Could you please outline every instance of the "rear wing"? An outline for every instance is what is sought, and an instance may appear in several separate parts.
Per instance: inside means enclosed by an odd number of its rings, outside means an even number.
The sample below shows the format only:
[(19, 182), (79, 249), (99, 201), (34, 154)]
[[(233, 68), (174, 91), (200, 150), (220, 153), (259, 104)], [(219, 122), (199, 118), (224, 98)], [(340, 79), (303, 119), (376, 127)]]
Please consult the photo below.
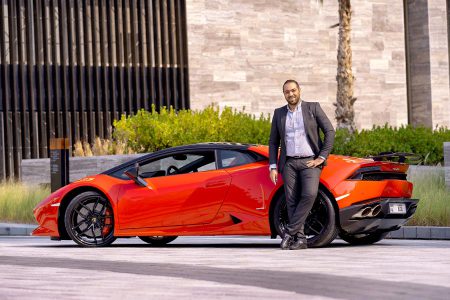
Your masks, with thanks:
[(408, 162), (406, 163), (410, 164), (419, 164), (423, 159), (421, 155), (416, 154), (412, 153), (400, 152), (382, 152), (377, 155), (369, 156), (366, 157), (372, 159), (375, 161), (390, 161), (402, 163)]

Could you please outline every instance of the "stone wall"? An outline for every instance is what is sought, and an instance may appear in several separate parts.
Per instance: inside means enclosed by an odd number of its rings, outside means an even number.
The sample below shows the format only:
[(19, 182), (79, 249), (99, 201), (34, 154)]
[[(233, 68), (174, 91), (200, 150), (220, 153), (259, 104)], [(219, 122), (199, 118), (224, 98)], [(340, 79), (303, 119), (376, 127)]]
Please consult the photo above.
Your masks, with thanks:
[[(272, 113), (274, 108), (285, 103), (281, 90), (282, 83), (289, 78), (298, 79), (303, 85), (303, 98), (307, 100), (319, 100), (330, 119), (334, 119), (334, 105), (336, 94), (336, 57), (338, 27), (329, 28), (338, 23), (338, 10), (337, 1), (324, 1), (322, 8), (315, 0), (303, 1), (238, 0), (234, 1), (210, 0), (187, 0), (191, 108), (199, 109), (216, 102), (220, 107), (229, 106), (240, 109), (245, 106), (247, 112), (258, 113)], [(372, 1), (354, 0), (353, 5), (352, 36), (353, 58), (353, 71), (356, 78), (355, 95), (358, 99), (355, 105), (357, 127), (364, 128), (388, 122), (393, 125), (407, 124), (405, 60), (402, 1)]]
[(449, 86), (449, 64), (447, 14), (445, 9), (446, 5), (446, 0), (432, 0), (434, 1), (428, 1), (429, 12), (428, 10), (429, 24), (430, 46), (430, 63), (432, 94), (432, 113), (433, 127), (440, 126), (445, 126), (450, 127), (450, 99), (449, 95), (450, 91)]
[(408, 53), (409, 93), (409, 119), (411, 124), (416, 125), (423, 125), (428, 127), (432, 127), (432, 93), (430, 63), (430, 45), (428, 9), (428, 0), (406, 0), (407, 7), (406, 9), (407, 21), (406, 45)]
[[(110, 155), (86, 157), (69, 157), (69, 181), (72, 182), (87, 176), (94, 175), (102, 172), (143, 155), (145, 154), (130, 154), (128, 155)], [(30, 185), (45, 184), (50, 184), (50, 158), (45, 158), (43, 159), (24, 159), (21, 163), (21, 181)]]
[[(319, 100), (330, 119), (334, 119), (334, 105), (336, 94), (336, 56), (338, 27), (329, 28), (338, 22), (338, 1), (324, 1), (322, 6), (315, 0), (304, 1), (238, 0), (233, 1), (215, 0), (187, 0), (187, 7), (191, 107), (197, 110), (214, 103), (221, 107), (230, 106), (239, 109), (245, 107), (247, 111), (255, 114), (272, 113), (274, 108), (285, 103), (281, 90), (282, 83), (289, 78), (297, 79), (303, 84), (303, 98), (307, 100)], [(355, 79), (355, 97), (356, 123), (359, 128), (370, 128), (374, 124), (390, 124), (396, 126), (408, 123), (404, 18), (403, 1), (377, 0), (353, 0), (352, 36), (353, 68)], [(419, 18), (429, 18), (429, 42), (419, 47), (429, 47), (430, 58), (428, 76), (431, 80), (431, 92), (432, 106), (428, 108), (432, 126), (443, 125), (450, 126), (450, 113), (448, 71), (447, 37), (446, 33), (445, 0), (439, 0), (430, 2), (426, 11), (419, 12)], [(411, 5), (425, 0), (407, 0)]]

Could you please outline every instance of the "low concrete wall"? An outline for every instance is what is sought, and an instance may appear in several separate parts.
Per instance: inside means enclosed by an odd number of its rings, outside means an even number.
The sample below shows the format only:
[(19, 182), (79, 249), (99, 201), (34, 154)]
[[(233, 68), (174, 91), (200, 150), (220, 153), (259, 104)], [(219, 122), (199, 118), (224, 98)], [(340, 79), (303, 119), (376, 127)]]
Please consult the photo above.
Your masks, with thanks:
[[(109, 155), (103, 156), (81, 157), (71, 157), (69, 160), (69, 179), (71, 182), (87, 176), (97, 174), (128, 161), (146, 154), (132, 154), (130, 155)], [(50, 158), (44, 159), (26, 159), (22, 160), (21, 169), (22, 172), (21, 181), (33, 185), (50, 183)]]
[[(84, 157), (72, 157), (69, 159), (70, 171), (69, 180), (74, 181), (89, 175), (97, 174), (109, 169), (120, 164), (141, 156), (145, 154), (134, 154), (130, 155), (113, 155)], [(22, 160), (22, 175), (21, 180), (29, 184), (46, 184), (50, 183), (50, 160), (48, 159), (28, 159)], [(413, 177), (425, 173), (435, 173), (444, 172), (444, 167), (434, 166), (419, 166), (411, 165), (408, 171), (408, 176)], [(446, 161), (447, 164), (445, 168), (446, 172), (446, 180), (450, 181), (450, 157)], [(450, 148), (450, 142), (445, 144), (449, 144), (448, 148)]]
[(444, 161), (445, 175), (445, 179), (446, 185), (450, 190), (450, 142), (444, 142)]

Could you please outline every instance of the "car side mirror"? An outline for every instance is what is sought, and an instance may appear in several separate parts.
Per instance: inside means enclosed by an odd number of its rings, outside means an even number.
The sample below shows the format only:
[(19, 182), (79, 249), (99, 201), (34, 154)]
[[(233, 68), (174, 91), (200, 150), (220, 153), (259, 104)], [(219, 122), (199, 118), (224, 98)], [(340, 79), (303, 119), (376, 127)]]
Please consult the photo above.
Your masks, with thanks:
[(124, 172), (128, 177), (134, 181), (137, 185), (145, 187), (148, 185), (146, 181), (142, 178), (139, 175), (139, 166), (136, 162), (136, 165), (129, 169)]

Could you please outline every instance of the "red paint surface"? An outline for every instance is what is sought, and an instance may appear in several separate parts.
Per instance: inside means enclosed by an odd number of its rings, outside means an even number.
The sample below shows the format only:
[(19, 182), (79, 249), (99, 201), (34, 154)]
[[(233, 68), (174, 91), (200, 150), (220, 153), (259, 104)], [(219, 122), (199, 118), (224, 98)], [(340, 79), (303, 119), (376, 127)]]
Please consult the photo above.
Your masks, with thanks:
[[(114, 213), (115, 228), (114, 232), (115, 236), (188, 235), (270, 235), (269, 212), (271, 202), (276, 192), (283, 184), (281, 177), (277, 185), (273, 185), (269, 178), (268, 160), (241, 166), (219, 170), (182, 174), (146, 179), (148, 187), (137, 186), (132, 180), (122, 180), (105, 175), (87, 177), (64, 187), (54, 193), (44, 200), (35, 208), (34, 213), (39, 226), (32, 234), (59, 237), (58, 224), (59, 204), (72, 198), (68, 196), (71, 191), (87, 188), (96, 189), (104, 193), (111, 203)], [(397, 180), (369, 181), (346, 180), (359, 168), (369, 166), (380, 166), (385, 171), (406, 172), (408, 166), (403, 164), (380, 162), (364, 159), (331, 155), (321, 174), (321, 184), (336, 198), (350, 194), (337, 202), (340, 209), (364, 200), (382, 197), (411, 197), (413, 187), (410, 182)], [(268, 157), (268, 146), (251, 146), (250, 150)], [(231, 216), (241, 221), (236, 225)]]

